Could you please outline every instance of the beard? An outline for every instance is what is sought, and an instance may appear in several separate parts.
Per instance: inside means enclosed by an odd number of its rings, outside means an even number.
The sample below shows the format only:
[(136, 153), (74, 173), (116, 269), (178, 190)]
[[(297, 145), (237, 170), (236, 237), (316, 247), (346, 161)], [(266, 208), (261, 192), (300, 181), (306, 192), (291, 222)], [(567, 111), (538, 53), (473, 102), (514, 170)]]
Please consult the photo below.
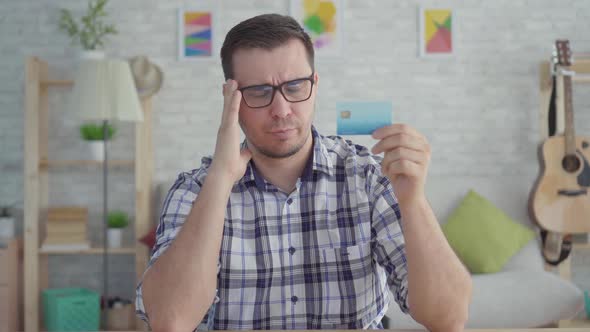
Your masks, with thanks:
[(279, 152), (270, 150), (263, 147), (258, 146), (254, 144), (254, 147), (263, 155), (269, 158), (276, 159), (281, 159), (290, 157), (294, 155), (302, 149), (302, 148), (305, 144), (307, 140), (307, 137), (305, 137), (302, 142), (298, 143), (290, 148), (290, 149), (284, 152)]
[(266, 157), (274, 159), (282, 159), (290, 157), (294, 155), (302, 149), (311, 134), (311, 130), (308, 130), (308, 134), (301, 139), (301, 140), (290, 147), (285, 151), (278, 151), (259, 145), (255, 143), (248, 139), (248, 144), (253, 146), (259, 152)]

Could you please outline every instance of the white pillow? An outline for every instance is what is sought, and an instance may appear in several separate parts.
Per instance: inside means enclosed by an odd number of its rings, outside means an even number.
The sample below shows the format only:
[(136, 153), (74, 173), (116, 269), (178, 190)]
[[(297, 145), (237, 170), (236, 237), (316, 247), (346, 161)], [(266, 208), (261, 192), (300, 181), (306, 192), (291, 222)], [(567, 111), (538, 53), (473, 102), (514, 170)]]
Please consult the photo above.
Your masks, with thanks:
[[(530, 270), (507, 271), (491, 274), (482, 274), (473, 276), (473, 295), (469, 313), (469, 319), (466, 327), (471, 329), (514, 328), (532, 328), (544, 326), (560, 320), (572, 318), (583, 309), (583, 294), (574, 284), (546, 271)], [(391, 304), (387, 315), (389, 319), (389, 329), (420, 329), (424, 328), (413, 320), (410, 315), (403, 314), (395, 304)]]
[(506, 271), (488, 275), (483, 275), (473, 278), (473, 296), (470, 308), (470, 317), (467, 328), (531, 328), (544, 326), (560, 320), (574, 318), (583, 308), (583, 294), (578, 287), (554, 274), (545, 271), (523, 270), (521, 271)]

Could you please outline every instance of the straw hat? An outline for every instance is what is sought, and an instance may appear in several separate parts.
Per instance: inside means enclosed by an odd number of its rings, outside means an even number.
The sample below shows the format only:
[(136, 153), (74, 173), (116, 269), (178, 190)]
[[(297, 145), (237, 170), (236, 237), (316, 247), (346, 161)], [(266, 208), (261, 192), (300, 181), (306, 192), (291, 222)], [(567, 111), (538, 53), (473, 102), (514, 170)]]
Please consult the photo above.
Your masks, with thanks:
[(161, 70), (158, 66), (151, 62), (144, 56), (135, 56), (129, 60), (130, 69), (133, 76), (138, 93), (140, 98), (149, 97), (158, 92), (162, 85), (163, 79), (163, 74)]

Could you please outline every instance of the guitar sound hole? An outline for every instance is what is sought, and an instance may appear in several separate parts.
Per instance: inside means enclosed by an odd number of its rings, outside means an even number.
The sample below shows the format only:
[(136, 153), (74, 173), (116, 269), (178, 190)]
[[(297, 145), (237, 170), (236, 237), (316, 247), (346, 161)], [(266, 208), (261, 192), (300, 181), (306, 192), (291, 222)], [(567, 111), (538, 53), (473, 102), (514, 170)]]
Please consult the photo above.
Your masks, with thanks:
[(576, 171), (580, 168), (581, 164), (579, 159), (578, 159), (576, 155), (567, 155), (563, 158), (562, 163), (562, 165), (564, 169), (568, 172), (572, 173)]

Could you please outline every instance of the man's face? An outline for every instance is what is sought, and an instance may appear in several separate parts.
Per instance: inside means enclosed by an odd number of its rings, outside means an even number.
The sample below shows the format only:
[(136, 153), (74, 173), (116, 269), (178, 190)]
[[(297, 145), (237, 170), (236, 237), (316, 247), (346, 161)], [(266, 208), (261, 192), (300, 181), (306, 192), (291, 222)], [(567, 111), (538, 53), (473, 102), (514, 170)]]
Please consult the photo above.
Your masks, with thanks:
[[(240, 106), (239, 119), (240, 125), (246, 136), (249, 148), (271, 158), (285, 158), (295, 154), (303, 147), (311, 135), (311, 125), (313, 116), (318, 77), (316, 72), (310, 98), (304, 101), (294, 103), (288, 102), (280, 92), (276, 91), (271, 104), (262, 108), (250, 108), (242, 98)], [(234, 78), (238, 83), (239, 88), (257, 85), (269, 84), (276, 86), (284, 82), (310, 77), (312, 70), (308, 62), (305, 48), (302, 42), (296, 39), (292, 39), (287, 43), (272, 50), (256, 49), (241, 49), (234, 52), (233, 63)]]

